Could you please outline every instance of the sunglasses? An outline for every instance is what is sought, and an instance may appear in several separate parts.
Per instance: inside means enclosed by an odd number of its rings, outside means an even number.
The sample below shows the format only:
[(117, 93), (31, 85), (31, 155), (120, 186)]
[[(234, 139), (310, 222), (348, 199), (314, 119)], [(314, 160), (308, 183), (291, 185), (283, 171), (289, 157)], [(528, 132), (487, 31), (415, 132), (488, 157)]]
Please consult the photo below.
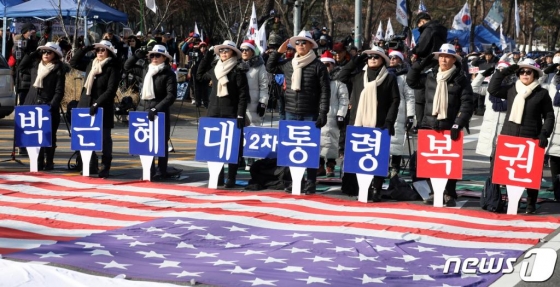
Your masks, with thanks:
[(531, 69), (521, 69), (523, 70), (519, 70), (519, 75), (531, 75), (533, 74), (533, 70)]
[(306, 45), (308, 41), (304, 40), (298, 40), (294, 42), (296, 43), (294, 44), (299, 45)]
[(219, 49), (219, 53), (221, 54), (226, 53), (228, 53), (232, 50), (228, 48), (221, 48), (223, 49)]
[(107, 50), (104, 48), (97, 48), (95, 49), (96, 53), (103, 53)]
[(253, 50), (247, 48), (243, 48), (239, 50), (243, 53), (244, 52), (249, 52)]
[(397, 60), (401, 58), (398, 57), (390, 57), (390, 60)]
[(382, 57), (376, 54), (369, 54), (368, 57), (368, 59), (379, 59)]
[(160, 54), (152, 53), (154, 54), (150, 54), (149, 57), (150, 59), (155, 58), (159, 58), (163, 56)]
[(53, 51), (47, 50), (43, 50), (42, 49), (41, 54), (45, 54), (49, 55), (53, 54)]

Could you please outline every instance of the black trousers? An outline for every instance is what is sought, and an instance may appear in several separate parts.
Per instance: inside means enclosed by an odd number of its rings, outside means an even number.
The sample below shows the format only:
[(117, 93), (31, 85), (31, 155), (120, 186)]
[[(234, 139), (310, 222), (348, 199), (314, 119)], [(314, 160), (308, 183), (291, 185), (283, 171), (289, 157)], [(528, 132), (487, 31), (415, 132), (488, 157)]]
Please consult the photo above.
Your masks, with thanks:
[(54, 156), (57, 140), (57, 132), (60, 122), (60, 114), (58, 110), (56, 111), (51, 111), (51, 128), (52, 132), (51, 139), (51, 147), (45, 147), (41, 148), (39, 153), (38, 160), (38, 164), (39, 170), (44, 165), (45, 161), (45, 154), (46, 156), (46, 164), (53, 164)]

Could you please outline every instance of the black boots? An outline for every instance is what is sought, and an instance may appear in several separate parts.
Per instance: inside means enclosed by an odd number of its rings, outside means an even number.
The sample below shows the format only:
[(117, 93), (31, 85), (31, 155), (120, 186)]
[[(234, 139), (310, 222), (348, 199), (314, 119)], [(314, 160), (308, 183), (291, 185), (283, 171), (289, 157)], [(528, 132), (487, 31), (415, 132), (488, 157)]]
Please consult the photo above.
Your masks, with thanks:
[(536, 211), (536, 204), (538, 196), (538, 190), (527, 190), (527, 205), (525, 213), (528, 214), (534, 214)]
[(113, 157), (109, 156), (102, 155), (102, 159), (101, 161), (103, 165), (103, 167), (99, 172), (98, 177), (101, 178), (105, 178), (109, 177), (109, 173), (111, 165), (112, 159), (112, 158)]

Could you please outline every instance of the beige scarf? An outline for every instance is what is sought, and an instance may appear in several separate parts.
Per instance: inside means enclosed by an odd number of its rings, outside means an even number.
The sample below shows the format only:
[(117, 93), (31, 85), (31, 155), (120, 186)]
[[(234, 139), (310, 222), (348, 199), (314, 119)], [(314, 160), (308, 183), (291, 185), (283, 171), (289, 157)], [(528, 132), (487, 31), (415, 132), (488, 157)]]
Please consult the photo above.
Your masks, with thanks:
[(45, 64), (41, 61), (38, 66), (37, 76), (35, 81), (33, 85), (36, 88), (43, 88), (43, 79), (54, 69), (55, 65), (52, 63)]
[(357, 109), (356, 117), (354, 125), (356, 126), (371, 127), (376, 127), (377, 113), (378, 102), (377, 99), (377, 87), (383, 83), (388, 74), (387, 69), (383, 65), (379, 73), (374, 81), (368, 82), (368, 78), (367, 73), (368, 66), (366, 65), (363, 70), (364, 70), (364, 74), (363, 79), (364, 88), (361, 93)]
[(292, 59), (293, 73), (291, 79), (291, 89), (295, 91), (297, 91), (301, 90), (302, 68), (306, 67), (308, 65), (314, 60), (316, 59), (316, 57), (315, 53), (311, 50), (304, 56), (300, 56), (296, 53), (295, 57)]
[(150, 64), (148, 67), (148, 70), (146, 74), (144, 79), (141, 93), (142, 97), (142, 100), (150, 100), (155, 99), (155, 94), (153, 80), (153, 76), (157, 74), (163, 70), (165, 66), (165, 63), (163, 63), (158, 65), (154, 65)]
[(527, 86), (517, 79), (515, 86), (517, 93), (514, 99), (509, 117), (509, 121), (519, 124), (521, 124), (525, 103), (525, 99), (529, 96), (536, 87), (539, 86), (538, 80), (534, 80), (531, 84)]
[(436, 77), (437, 86), (435, 91), (432, 109), (432, 115), (437, 117), (438, 120), (442, 120), (447, 118), (448, 96), (447, 81), (451, 76), (456, 69), (457, 68), (453, 65), (450, 69), (446, 71), (442, 71), (440, 66), (438, 69), (438, 73)]
[(91, 92), (95, 78), (97, 75), (102, 73), (102, 67), (113, 58), (109, 57), (105, 59), (101, 61), (100, 62), (97, 58), (93, 60), (92, 67), (85, 82), (84, 86), (86, 89), (86, 95), (91, 95)]
[(227, 75), (237, 64), (237, 57), (234, 56), (225, 61), (219, 60), (214, 68), (214, 72), (217, 79), (218, 79), (217, 94), (218, 97), (223, 97), (229, 95), (227, 87), (228, 80)]

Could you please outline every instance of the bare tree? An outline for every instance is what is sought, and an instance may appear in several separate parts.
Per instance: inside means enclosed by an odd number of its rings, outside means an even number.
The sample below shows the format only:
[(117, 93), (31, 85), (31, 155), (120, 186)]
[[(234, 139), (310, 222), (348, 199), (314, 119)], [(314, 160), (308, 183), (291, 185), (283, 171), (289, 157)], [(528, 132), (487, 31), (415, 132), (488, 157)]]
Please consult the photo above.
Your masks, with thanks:
[(327, 27), (331, 32), (331, 36), (334, 37), (335, 36), (334, 29), (334, 21), (333, 17), (332, 8), (330, 0), (324, 0), (324, 6), (325, 12), (327, 19)]
[[(80, 22), (79, 20), (81, 15), (87, 15), (87, 11), (91, 10), (91, 6), (87, 6), (83, 0), (77, 0), (76, 11), (76, 17), (74, 23), (73, 39), (74, 39), (73, 43), (73, 47), (76, 48), (77, 46), (78, 31), (79, 29), (78, 25)], [(70, 39), (69, 34), (66, 26), (64, 17), (62, 9), (62, 0), (49, 0), (53, 8), (58, 12), (56, 17), (59, 21), (62, 29), (66, 37)], [(86, 11), (86, 13), (83, 12)]]
[(226, 32), (227, 38), (239, 44), (241, 38), (241, 33), (244, 29), (243, 30), (243, 25), (248, 14), (249, 8), (252, 2), (248, 1), (245, 6), (244, 10), (241, 10), (243, 7), (240, 0), (236, 1), (219, 1), (222, 3), (218, 4), (218, 0), (214, 0), (216, 11), (221, 24)]

